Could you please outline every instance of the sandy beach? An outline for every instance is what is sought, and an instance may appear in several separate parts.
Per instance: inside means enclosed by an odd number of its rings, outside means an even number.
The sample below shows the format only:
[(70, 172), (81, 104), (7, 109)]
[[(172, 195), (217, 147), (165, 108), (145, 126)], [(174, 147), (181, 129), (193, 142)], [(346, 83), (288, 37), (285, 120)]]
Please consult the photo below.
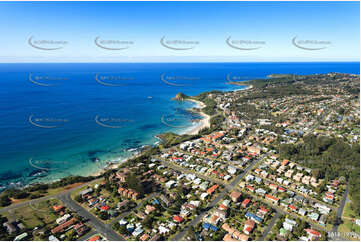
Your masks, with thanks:
[[(197, 112), (203, 117), (200, 121), (196, 126), (192, 127), (183, 133), (186, 134), (193, 135), (198, 134), (198, 133), (201, 129), (210, 127), (210, 116), (206, 114), (201, 111)], [(196, 103), (199, 107), (199, 109), (201, 109), (205, 107), (206, 105), (203, 103), (197, 100), (191, 99), (187, 99), (187, 101), (190, 101)]]

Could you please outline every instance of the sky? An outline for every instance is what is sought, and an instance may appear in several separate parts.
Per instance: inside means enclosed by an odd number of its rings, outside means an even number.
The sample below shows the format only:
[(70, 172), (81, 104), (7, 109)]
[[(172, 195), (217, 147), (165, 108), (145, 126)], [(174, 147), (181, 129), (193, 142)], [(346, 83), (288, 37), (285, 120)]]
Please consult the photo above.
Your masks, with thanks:
[(209, 62), (306, 61), (360, 61), (360, 2), (354, 2), (0, 2), (0, 62)]

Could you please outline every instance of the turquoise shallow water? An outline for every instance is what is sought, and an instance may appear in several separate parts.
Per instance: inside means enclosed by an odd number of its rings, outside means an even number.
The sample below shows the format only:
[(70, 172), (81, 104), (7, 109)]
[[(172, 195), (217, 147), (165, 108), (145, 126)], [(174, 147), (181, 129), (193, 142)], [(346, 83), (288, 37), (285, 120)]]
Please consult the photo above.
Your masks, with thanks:
[(136, 64), (70, 64), (0, 64), (1, 85), (0, 96), (1, 111), (0, 115), (0, 170), (1, 186), (5, 187), (14, 184), (22, 185), (34, 182), (49, 181), (70, 175), (88, 175), (103, 167), (107, 161), (120, 161), (134, 153), (134, 149), (146, 145), (154, 145), (158, 140), (153, 136), (168, 131), (183, 132), (194, 124), (193, 120), (201, 118), (186, 111), (195, 104), (188, 102), (179, 103), (171, 100), (179, 91), (191, 96), (206, 91), (215, 90), (228, 91), (241, 88), (225, 83), (229, 80), (247, 80), (257, 78), (264, 78), (267, 74), (278, 73), (311, 74), (332, 72), (359, 73), (359, 63), (211, 63), (167, 64), (163, 63), (149, 64), (140, 63)]

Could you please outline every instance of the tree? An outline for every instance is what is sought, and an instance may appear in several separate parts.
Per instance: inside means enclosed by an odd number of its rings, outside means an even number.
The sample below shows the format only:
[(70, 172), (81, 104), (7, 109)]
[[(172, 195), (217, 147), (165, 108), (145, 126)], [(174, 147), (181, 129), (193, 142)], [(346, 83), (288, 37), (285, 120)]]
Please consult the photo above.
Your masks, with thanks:
[(189, 237), (191, 241), (195, 241), (196, 240), (195, 231), (194, 227), (191, 225), (190, 225), (187, 231), (187, 237)]
[(100, 212), (100, 213), (99, 217), (103, 220), (107, 220), (109, 218), (109, 214), (107, 212), (104, 211)]
[(137, 177), (134, 173), (129, 173), (126, 178), (126, 184), (129, 189), (133, 189), (142, 195), (143, 193), (144, 195), (144, 190), (143, 186), (139, 181)]
[(84, 201), (81, 195), (77, 194), (79, 195), (76, 195), (74, 199), (75, 199), (75, 201), (79, 202), (77, 203), (82, 203)]
[(153, 217), (154, 216), (149, 215), (144, 219), (143, 223), (144, 227), (149, 228), (147, 229), (151, 229), (152, 228), (152, 224), (154, 220)]
[(0, 197), (0, 206), (4, 207), (10, 205), (11, 203), (11, 201), (7, 195), (4, 195)]

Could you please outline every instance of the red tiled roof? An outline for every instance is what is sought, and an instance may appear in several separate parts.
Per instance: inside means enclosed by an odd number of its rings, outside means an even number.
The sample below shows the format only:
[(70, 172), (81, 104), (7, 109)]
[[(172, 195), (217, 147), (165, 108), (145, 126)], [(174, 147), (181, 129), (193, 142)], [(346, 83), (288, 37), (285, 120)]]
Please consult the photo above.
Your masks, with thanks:
[(311, 234), (318, 237), (321, 237), (321, 233), (315, 230), (311, 229), (305, 229), (305, 231), (309, 234)]
[(174, 217), (173, 215), (173, 220), (176, 222), (180, 223), (184, 220), (183, 219), (181, 216), (175, 215)]
[(73, 218), (56, 227), (51, 230), (52, 233), (54, 234), (62, 231), (69, 226), (73, 224), (76, 220), (76, 218)]
[(250, 199), (246, 198), (248, 199), (245, 199), (242, 203), (243, 206), (249, 205), (248, 204), (250, 201)]
[(100, 238), (100, 236), (96, 235), (88, 239), (88, 241), (98, 241)]
[(216, 184), (214, 185), (207, 190), (208, 195), (209, 194), (212, 194), (218, 187), (218, 185)]
[(111, 208), (107, 205), (104, 206), (103, 207), (102, 205), (101, 210), (105, 211), (110, 209)]

